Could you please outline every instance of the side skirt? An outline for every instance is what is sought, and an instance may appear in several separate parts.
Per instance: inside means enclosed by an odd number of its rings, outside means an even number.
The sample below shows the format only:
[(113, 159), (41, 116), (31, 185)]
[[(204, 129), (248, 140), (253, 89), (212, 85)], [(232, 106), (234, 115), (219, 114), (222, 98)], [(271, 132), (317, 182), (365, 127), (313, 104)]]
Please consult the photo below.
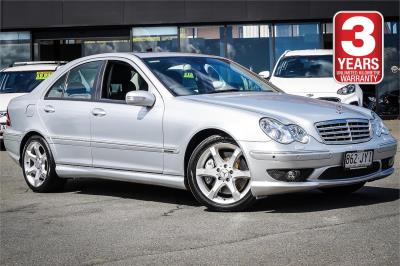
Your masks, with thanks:
[(130, 182), (162, 186), (180, 189), (186, 189), (183, 176), (167, 175), (162, 174), (141, 172), (129, 171), (110, 169), (87, 167), (82, 166), (62, 165), (57, 165), (56, 170), (57, 174), (62, 178), (97, 178)]

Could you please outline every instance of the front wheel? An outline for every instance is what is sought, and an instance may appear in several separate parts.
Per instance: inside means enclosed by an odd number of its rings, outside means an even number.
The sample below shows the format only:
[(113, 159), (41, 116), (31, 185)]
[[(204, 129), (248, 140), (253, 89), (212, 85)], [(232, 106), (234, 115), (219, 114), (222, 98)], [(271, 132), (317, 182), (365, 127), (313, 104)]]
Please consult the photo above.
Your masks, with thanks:
[(328, 194), (334, 194), (341, 195), (353, 193), (361, 188), (365, 185), (365, 182), (361, 182), (363, 183), (359, 183), (350, 185), (343, 186), (333, 187), (320, 188), (321, 191)]
[(35, 192), (50, 192), (62, 187), (66, 179), (60, 179), (57, 175), (55, 171), (55, 165), (53, 157), (49, 148), (46, 141), (41, 137), (36, 135), (29, 138), (24, 147), (22, 157), (23, 158), (22, 165), (23, 172), (25, 180), (28, 186)]
[(207, 206), (209, 209), (219, 211), (237, 211), (242, 210), (248, 207), (253, 203), (255, 199), (250, 190), (250, 172), (246, 160), (240, 147), (230, 138), (215, 135), (208, 138), (199, 144), (192, 154), (188, 164), (188, 171), (187, 173), (189, 186), (196, 199), (201, 203)]

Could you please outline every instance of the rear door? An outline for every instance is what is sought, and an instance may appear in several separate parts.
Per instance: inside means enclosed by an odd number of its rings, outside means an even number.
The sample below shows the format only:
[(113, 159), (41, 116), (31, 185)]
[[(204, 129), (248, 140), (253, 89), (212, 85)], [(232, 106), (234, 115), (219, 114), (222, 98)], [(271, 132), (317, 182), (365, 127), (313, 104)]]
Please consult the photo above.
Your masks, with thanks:
[(95, 89), (103, 61), (91, 61), (79, 65), (72, 69), (56, 81), (47, 92), (43, 101), (38, 106), (41, 117), (51, 139), (51, 142), (54, 147), (56, 163), (63, 164), (85, 166), (92, 166), (92, 160), (90, 143), (91, 133), (90, 123)]

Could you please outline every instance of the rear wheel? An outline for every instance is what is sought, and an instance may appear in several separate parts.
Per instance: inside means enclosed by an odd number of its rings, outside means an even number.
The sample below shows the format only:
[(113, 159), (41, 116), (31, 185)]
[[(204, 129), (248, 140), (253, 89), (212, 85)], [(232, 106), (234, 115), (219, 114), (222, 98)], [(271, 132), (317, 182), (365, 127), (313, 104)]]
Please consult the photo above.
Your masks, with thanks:
[(26, 182), (31, 189), (36, 192), (50, 192), (55, 190), (61, 188), (65, 181), (64, 179), (60, 179), (57, 175), (55, 171), (55, 165), (53, 157), (49, 148), (46, 141), (42, 137), (38, 136), (31, 136), (25, 144), (22, 156), (23, 160), (22, 165), (24, 177)]
[(210, 209), (220, 211), (238, 211), (246, 208), (252, 204), (255, 199), (252, 194), (250, 188), (250, 172), (246, 161), (243, 155), (241, 148), (230, 138), (215, 135), (208, 138), (198, 145), (194, 151), (189, 161), (188, 168), (188, 180), (189, 186), (196, 199)]
[(320, 188), (321, 191), (328, 194), (336, 194), (341, 195), (353, 193), (361, 188), (365, 185), (365, 182), (361, 182), (363, 183), (359, 183), (350, 185), (334, 187)]

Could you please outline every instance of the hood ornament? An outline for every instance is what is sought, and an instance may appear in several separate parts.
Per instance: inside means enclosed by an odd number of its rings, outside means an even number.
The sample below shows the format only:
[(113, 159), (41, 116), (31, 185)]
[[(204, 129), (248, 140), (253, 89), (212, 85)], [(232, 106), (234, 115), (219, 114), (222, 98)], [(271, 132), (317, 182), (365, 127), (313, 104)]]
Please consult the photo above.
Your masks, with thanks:
[(340, 104), (339, 103), (336, 107), (336, 113), (341, 114), (343, 113), (343, 106)]

